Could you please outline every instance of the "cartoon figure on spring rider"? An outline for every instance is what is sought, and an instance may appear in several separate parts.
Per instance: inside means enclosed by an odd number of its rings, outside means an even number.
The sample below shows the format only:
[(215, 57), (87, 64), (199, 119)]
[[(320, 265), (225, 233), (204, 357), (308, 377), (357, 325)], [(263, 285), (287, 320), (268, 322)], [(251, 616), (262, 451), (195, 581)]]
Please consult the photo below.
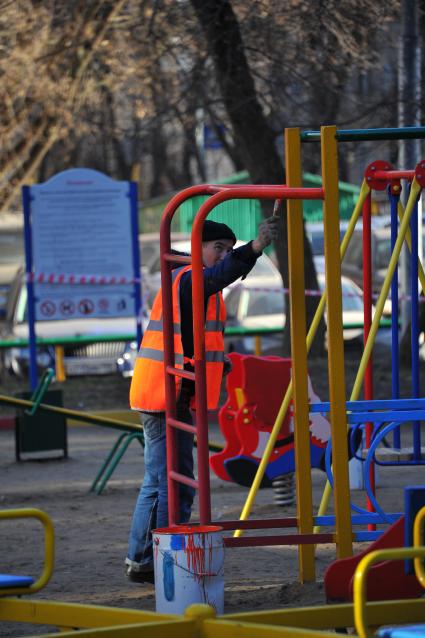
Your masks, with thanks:
[[(227, 400), (219, 412), (219, 425), (226, 442), (224, 449), (219, 453), (211, 455), (210, 464), (215, 474), (224, 480), (231, 481), (246, 486), (251, 486), (265, 449), (283, 398), (291, 378), (291, 360), (279, 357), (261, 357), (236, 353), (231, 353), (232, 370), (226, 380)], [(275, 478), (295, 471), (294, 442), (294, 426), (291, 408), (284, 419), (260, 487), (270, 487)], [(311, 467), (325, 469), (325, 450), (331, 434), (330, 424), (322, 414), (318, 413), (310, 416), (310, 439)], [(320, 402), (319, 397), (314, 392), (310, 378), (308, 378), (308, 392), (310, 404)]]

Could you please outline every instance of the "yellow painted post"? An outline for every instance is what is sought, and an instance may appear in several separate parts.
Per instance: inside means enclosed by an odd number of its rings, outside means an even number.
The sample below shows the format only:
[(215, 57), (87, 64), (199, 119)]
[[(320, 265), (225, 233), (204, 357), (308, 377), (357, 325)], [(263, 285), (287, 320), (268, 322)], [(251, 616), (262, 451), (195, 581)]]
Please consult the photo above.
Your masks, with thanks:
[(350, 503), (346, 406), (342, 310), (341, 261), (339, 247), (339, 204), (338, 181), (338, 162), (336, 132), (336, 126), (326, 126), (321, 128), (321, 154), (323, 187), (325, 192), (324, 203), (324, 228), (325, 268), (327, 299), (327, 326), (330, 414), (333, 454), (334, 502), (336, 521), (337, 557), (352, 556), (352, 533)]
[(55, 371), (56, 381), (60, 382), (64, 382), (66, 379), (66, 375), (64, 361), (64, 347), (60, 345), (55, 345)]
[(254, 337), (254, 341), (255, 346), (254, 348), (256, 357), (257, 356), (261, 356), (262, 352), (261, 341), (261, 335), (255, 335)]
[[(298, 529), (299, 533), (313, 533), (313, 510), (310, 451), (309, 410), (307, 374), (306, 319), (305, 296), (304, 255), (303, 212), (301, 200), (287, 200), (288, 250), (290, 301), (291, 351), (291, 359), (293, 390), (295, 455)], [(298, 128), (285, 129), (286, 184), (291, 187), (302, 187), (300, 132)], [(315, 581), (314, 545), (299, 545), (299, 570), (301, 582)]]

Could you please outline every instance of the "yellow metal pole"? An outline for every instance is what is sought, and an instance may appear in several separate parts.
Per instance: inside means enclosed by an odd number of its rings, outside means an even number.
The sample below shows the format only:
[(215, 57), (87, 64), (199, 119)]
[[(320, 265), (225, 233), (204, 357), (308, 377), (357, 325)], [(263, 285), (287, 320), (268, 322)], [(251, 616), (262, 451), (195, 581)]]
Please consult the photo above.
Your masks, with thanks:
[(64, 347), (60, 345), (55, 345), (55, 371), (56, 381), (60, 382), (64, 382), (66, 379), (66, 375), (64, 361)]
[[(417, 514), (414, 522), (413, 537), (413, 545), (415, 548), (419, 548), (423, 547), (424, 541), (425, 512), (425, 507), (422, 507)], [(425, 571), (423, 561), (416, 559), (414, 561), (414, 567), (416, 576), (422, 587), (425, 588)]]
[[(313, 509), (311, 471), (308, 392), (307, 374), (306, 321), (304, 263), (304, 240), (302, 200), (287, 200), (288, 249), (290, 302), (291, 360), (295, 429), (294, 430), (298, 528), (299, 533), (313, 533)], [(291, 187), (302, 187), (300, 132), (298, 128), (285, 129), (286, 184)], [(301, 582), (315, 580), (314, 545), (300, 545), (299, 550), (299, 570)]]
[[(377, 303), (369, 334), (362, 356), (350, 398), (350, 401), (354, 401), (359, 398), (366, 368), (371, 354), (386, 300), (390, 289), (391, 283), (408, 227), (413, 210), (417, 199), (421, 191), (421, 187), (414, 178), (403, 218), (401, 222), (397, 238), (384, 281)], [(318, 513), (318, 515), (324, 515), (327, 509), (328, 504), (331, 492), (331, 486), (327, 480), (323, 493)]]
[(332, 436), (333, 458), (335, 525), (337, 538), (337, 556), (340, 558), (352, 555), (352, 534), (349, 484), (345, 378), (342, 308), (341, 261), (338, 248), (339, 240), (339, 208), (337, 143), (335, 126), (321, 127), (321, 151), (322, 177), (324, 192), (324, 227), (325, 271), (327, 295), (327, 325), (330, 419)]
[(255, 355), (257, 356), (261, 356), (262, 352), (261, 343), (261, 335), (255, 335), (254, 337), (255, 351)]
[(36, 518), (41, 522), (44, 528), (44, 565), (43, 570), (37, 581), (27, 587), (17, 587), (1, 588), (0, 595), (3, 596), (31, 594), (36, 592), (46, 586), (52, 576), (54, 564), (54, 530), (52, 521), (48, 515), (43, 511), (35, 508), (21, 508), (19, 509), (12, 509), (0, 510), (0, 519)]
[[(240, 516), (240, 520), (245, 520), (249, 517), (255, 498), (257, 492), (260, 486), (272, 452), (274, 448), (283, 421), (289, 408), (292, 398), (292, 379), (288, 386), (260, 463)], [(340, 249), (342, 260), (345, 254), (356, 225), (361, 213), (364, 202), (370, 193), (370, 188), (364, 179), (361, 186), (359, 198), (355, 206), (345, 234), (342, 241)], [(307, 351), (310, 350), (324, 311), (326, 300), (326, 289), (322, 296), (307, 335)], [(233, 537), (240, 537), (242, 534), (242, 530), (236, 530)]]

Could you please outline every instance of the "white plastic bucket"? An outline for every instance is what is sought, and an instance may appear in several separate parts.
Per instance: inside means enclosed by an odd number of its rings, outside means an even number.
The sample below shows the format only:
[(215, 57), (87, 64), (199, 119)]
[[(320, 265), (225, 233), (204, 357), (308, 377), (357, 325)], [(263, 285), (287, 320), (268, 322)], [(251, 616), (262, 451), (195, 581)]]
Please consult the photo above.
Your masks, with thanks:
[(197, 603), (209, 604), (215, 609), (217, 614), (222, 614), (224, 610), (224, 543), (222, 534), (223, 528), (216, 526), (181, 526), (157, 529), (152, 532), (153, 538), (156, 607), (156, 611), (161, 613), (182, 614), (189, 605)]

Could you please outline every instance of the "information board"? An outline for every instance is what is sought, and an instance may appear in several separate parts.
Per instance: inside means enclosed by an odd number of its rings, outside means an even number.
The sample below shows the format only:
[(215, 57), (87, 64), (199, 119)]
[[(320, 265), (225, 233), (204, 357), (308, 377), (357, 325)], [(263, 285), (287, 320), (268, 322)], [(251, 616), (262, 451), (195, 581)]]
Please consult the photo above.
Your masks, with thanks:
[(71, 169), (55, 176), (44, 184), (31, 186), (31, 212), (32, 258), (36, 318), (41, 321), (77, 317), (114, 317), (134, 315), (134, 264), (132, 246), (129, 183), (112, 180), (99, 172), (87, 169)]
[(23, 187), (23, 199), (25, 230), (25, 241), (30, 357), (30, 380), (33, 390), (37, 384), (36, 338), (35, 323), (39, 321), (136, 317), (137, 341), (141, 340), (141, 293), (137, 214), (137, 188), (134, 182), (116, 181), (101, 173), (90, 169), (70, 169), (56, 175), (44, 183)]

